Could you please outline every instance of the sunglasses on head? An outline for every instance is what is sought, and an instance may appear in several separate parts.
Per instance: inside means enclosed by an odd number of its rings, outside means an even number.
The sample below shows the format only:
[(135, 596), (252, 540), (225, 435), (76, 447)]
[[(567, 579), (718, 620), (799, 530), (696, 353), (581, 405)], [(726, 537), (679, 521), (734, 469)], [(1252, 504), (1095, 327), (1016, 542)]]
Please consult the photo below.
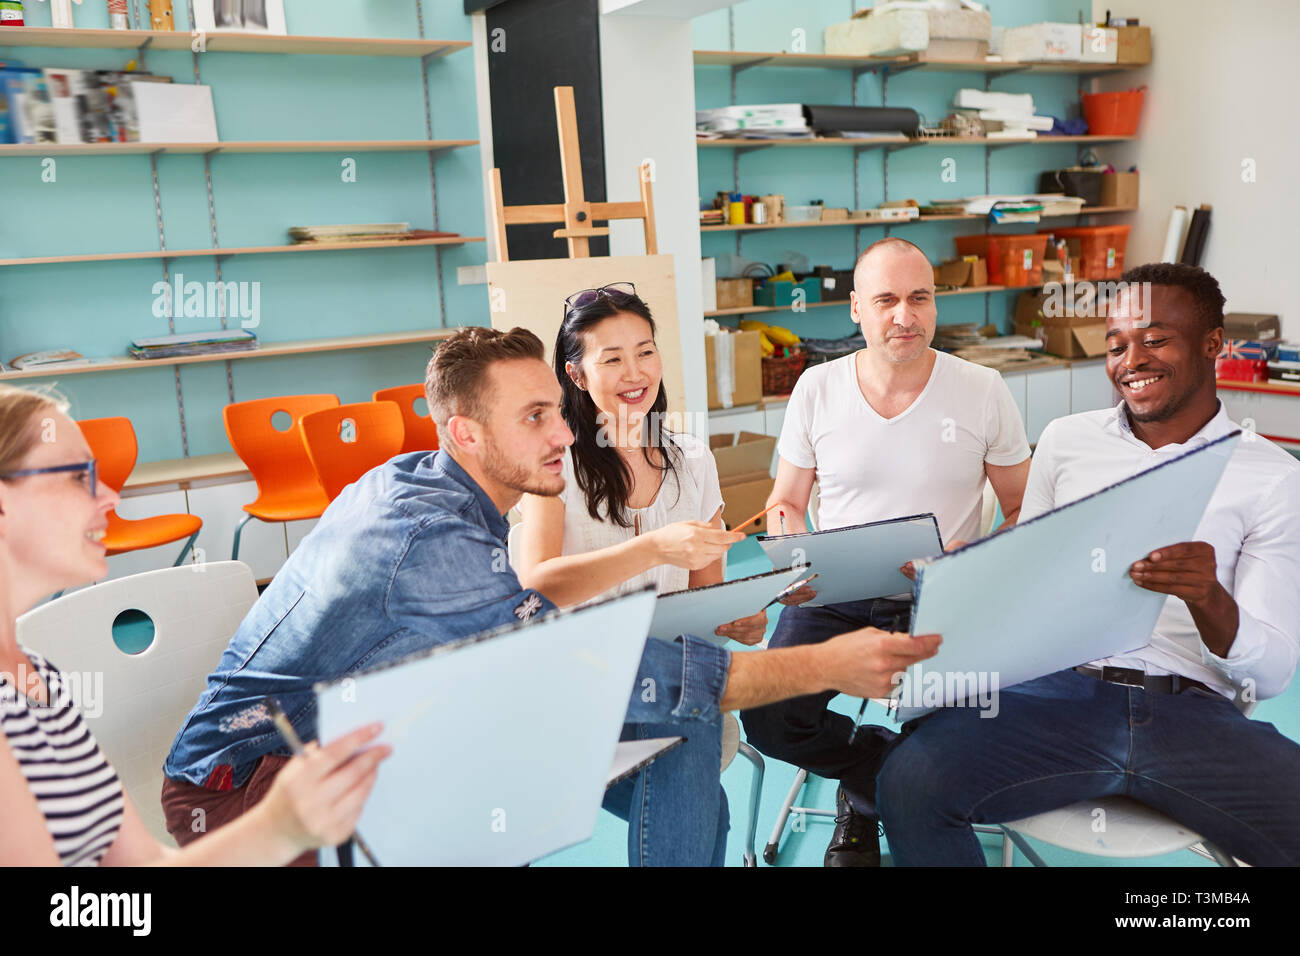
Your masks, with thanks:
[(566, 317), (575, 309), (587, 306), (603, 296), (618, 304), (622, 300), (626, 300), (636, 296), (636, 290), (633, 282), (616, 282), (597, 288), (583, 290), (569, 296), (564, 303)]
[(97, 463), (94, 458), (88, 461), (65, 465), (31, 469), (27, 469), (0, 474), (0, 480), (8, 480), (44, 474), (80, 472), (78, 479), (94, 498), (97, 494)]

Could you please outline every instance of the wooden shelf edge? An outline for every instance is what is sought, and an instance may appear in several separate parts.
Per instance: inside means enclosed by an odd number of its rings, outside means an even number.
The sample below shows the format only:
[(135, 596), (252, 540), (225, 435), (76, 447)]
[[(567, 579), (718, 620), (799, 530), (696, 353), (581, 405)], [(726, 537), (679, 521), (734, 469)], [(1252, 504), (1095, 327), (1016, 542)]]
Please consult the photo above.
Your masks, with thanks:
[[(204, 34), (205, 52), (281, 53), (410, 57), (441, 57), (473, 45), (470, 41), (405, 38), (330, 37), (211, 31)], [(149, 50), (191, 50), (196, 31), (170, 31), (61, 28), (25, 26), (4, 28), (0, 35), (0, 47), (39, 47), (77, 49), (133, 49), (148, 45)]]
[(1057, 74), (1100, 74), (1140, 69), (1150, 64), (1112, 63), (1085, 61), (1016, 61), (969, 59), (961, 60), (927, 59), (915, 54), (895, 56), (861, 56), (841, 54), (714, 50), (692, 50), (695, 66), (719, 66), (736, 65), (817, 68), (895, 68), (933, 72), (1023, 72)]
[(60, 378), (69, 375), (124, 371), (216, 362), (271, 358), (334, 351), (387, 347), (435, 341), (449, 337), (457, 332), (457, 327), (416, 331), (270, 343), (253, 350), (149, 360), (140, 360), (125, 356), (101, 357), (60, 366), (0, 372), (0, 382), (32, 378)]
[(1101, 135), (1086, 135), (1078, 136), (1063, 135), (1026, 138), (952, 137), (939, 137), (860, 139), (833, 137), (817, 137), (797, 139), (745, 139), (729, 138), (696, 140), (697, 147), (741, 147), (745, 148), (831, 146), (892, 147), (936, 146), (974, 146), (979, 145), (996, 147), (1017, 145), (1105, 143), (1110, 142), (1124, 142), (1136, 140), (1137, 136)]
[(342, 152), (438, 152), (479, 145), (479, 140), (304, 141), (225, 141), (197, 143), (45, 143), (0, 145), (0, 158), (60, 156), (139, 155), (177, 155)]
[(157, 251), (0, 259), (0, 267), (96, 262), (192, 258), (196, 257), (321, 252), (458, 245), (485, 241), (484, 237), (445, 237), (417, 240), (399, 240), (335, 243), (307, 243), (277, 246), (243, 247), (166, 251)]
[[(988, 218), (979, 214), (956, 214), (952, 215), (923, 215), (915, 219), (895, 220), (829, 220), (736, 225), (728, 224), (700, 226), (700, 232), (735, 232), (793, 228), (859, 226), (901, 226), (919, 223), (953, 221), (980, 221)], [(1081, 215), (1108, 214), (1134, 212), (1138, 211), (1138, 206), (1098, 206), (1094, 207), (1084, 207), (1077, 212), (1045, 214), (1040, 219), (1070, 218)], [(1008, 225), (1031, 226), (1035, 223), (1004, 223)]]

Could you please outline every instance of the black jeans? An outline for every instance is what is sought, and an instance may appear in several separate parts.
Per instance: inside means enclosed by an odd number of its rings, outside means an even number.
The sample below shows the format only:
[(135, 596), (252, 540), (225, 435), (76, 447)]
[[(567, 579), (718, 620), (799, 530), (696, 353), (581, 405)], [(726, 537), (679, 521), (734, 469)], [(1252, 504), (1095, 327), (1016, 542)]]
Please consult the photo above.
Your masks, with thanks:
[[(833, 690), (744, 711), (741, 715), (748, 741), (762, 753), (795, 765), (825, 778), (838, 779), (854, 811), (876, 819), (875, 777), (896, 734), (883, 727), (868, 724), (860, 727), (851, 746), (849, 742), (853, 719), (827, 710), (827, 704), (838, 694)], [(810, 608), (799, 606), (784, 607), (769, 646), (773, 648), (816, 644), (846, 632), (869, 626), (892, 631), (907, 631), (910, 625), (911, 601), (873, 599)]]

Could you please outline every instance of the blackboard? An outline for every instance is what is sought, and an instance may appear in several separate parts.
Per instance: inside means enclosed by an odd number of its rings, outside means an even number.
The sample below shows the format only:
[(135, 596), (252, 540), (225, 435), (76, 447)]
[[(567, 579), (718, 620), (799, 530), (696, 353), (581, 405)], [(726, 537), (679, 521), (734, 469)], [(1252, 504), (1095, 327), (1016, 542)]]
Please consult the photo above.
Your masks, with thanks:
[[(500, 169), (505, 205), (564, 203), (553, 89), (558, 85), (574, 87), (585, 196), (591, 202), (606, 200), (599, 39), (599, 0), (506, 0), (493, 6), (486, 15), (494, 163)], [(567, 243), (551, 235), (562, 224), (516, 225), (507, 228), (510, 259), (567, 258)], [(591, 256), (608, 256), (608, 239), (597, 238), (590, 241)]]

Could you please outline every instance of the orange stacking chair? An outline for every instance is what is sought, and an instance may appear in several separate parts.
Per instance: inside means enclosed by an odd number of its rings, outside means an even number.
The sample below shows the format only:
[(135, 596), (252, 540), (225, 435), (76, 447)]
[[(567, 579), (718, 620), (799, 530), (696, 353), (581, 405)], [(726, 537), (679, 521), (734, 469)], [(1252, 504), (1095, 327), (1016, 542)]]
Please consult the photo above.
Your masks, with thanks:
[[(182, 540), (186, 541), (175, 565), (180, 566), (189, 554), (202, 526), (201, 518), (188, 514), (168, 514), (139, 519), (123, 519), (113, 510), (108, 513), (108, 526), (104, 540), (108, 556), (150, 548)], [(133, 470), (138, 455), (137, 438), (130, 420), (123, 416), (80, 421), (79, 425), (97, 463), (99, 480), (119, 493)]]
[(298, 425), (306, 449), (319, 481), (330, 501), (334, 500), (344, 488), (373, 468), (384, 463), (401, 452), (404, 436), (403, 416), (395, 402), (375, 401), (343, 405), (303, 415)]
[(439, 449), (437, 428), (430, 415), (421, 415), (415, 411), (416, 401), (425, 398), (425, 389), (422, 383), (377, 390), (373, 396), (374, 401), (391, 401), (397, 403), (401, 412), (405, 428), (405, 439), (400, 453), (404, 454), (419, 451), (430, 451)]
[[(285, 522), (319, 517), (330, 503), (317, 478), (296, 424), (303, 415), (340, 405), (336, 395), (317, 394), (266, 398), (227, 405), (223, 411), (226, 432), (231, 445), (252, 474), (258, 489), (258, 499), (242, 508), (247, 514), (236, 527), (231, 558), (237, 560), (243, 527), (253, 518), (269, 522)], [(285, 412), (291, 419), (291, 426), (282, 432), (273, 425), (273, 415)]]

